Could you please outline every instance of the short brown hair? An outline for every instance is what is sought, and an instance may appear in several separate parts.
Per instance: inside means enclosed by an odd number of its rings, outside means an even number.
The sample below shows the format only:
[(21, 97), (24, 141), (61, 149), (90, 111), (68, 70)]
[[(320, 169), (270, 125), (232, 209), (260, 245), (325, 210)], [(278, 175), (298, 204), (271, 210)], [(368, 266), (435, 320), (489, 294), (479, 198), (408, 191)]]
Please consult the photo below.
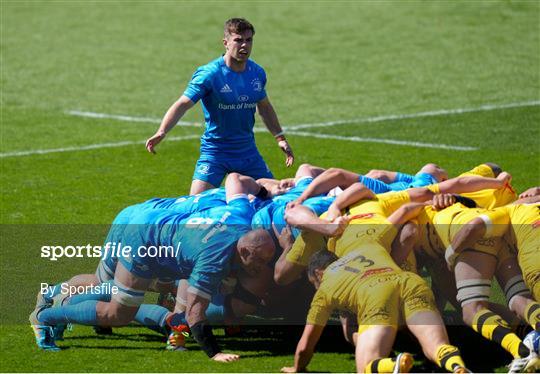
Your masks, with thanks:
[(224, 36), (227, 37), (233, 33), (240, 34), (246, 31), (250, 30), (255, 35), (255, 30), (253, 26), (250, 22), (243, 18), (231, 18), (225, 22), (224, 29)]

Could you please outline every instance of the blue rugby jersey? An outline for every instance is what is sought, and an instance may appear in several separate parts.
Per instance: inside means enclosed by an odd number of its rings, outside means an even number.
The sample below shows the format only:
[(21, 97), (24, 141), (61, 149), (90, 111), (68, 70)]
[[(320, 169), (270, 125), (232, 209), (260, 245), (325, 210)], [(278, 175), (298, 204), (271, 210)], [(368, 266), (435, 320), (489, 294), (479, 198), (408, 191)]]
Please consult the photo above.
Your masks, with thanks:
[(242, 72), (236, 72), (227, 67), (222, 56), (198, 68), (194, 74), (185, 91), (184, 95), (194, 102), (201, 100), (205, 119), (206, 130), (201, 139), (201, 159), (214, 157), (218, 154), (236, 156), (257, 153), (253, 131), (255, 120), (256, 103), (265, 98), (266, 75), (264, 69), (251, 60), (247, 62), (246, 69)]

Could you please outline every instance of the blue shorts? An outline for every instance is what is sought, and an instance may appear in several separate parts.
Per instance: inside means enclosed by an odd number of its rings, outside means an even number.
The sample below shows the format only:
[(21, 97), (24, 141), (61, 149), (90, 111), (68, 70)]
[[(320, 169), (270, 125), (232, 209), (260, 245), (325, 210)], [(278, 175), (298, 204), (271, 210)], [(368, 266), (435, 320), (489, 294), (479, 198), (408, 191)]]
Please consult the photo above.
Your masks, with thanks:
[(214, 157), (210, 158), (202, 156), (197, 162), (192, 180), (200, 180), (209, 183), (215, 187), (220, 186), (227, 173), (236, 172), (256, 179), (263, 178), (273, 178), (273, 175), (261, 155), (257, 153), (249, 157), (238, 159), (219, 159), (219, 157)]

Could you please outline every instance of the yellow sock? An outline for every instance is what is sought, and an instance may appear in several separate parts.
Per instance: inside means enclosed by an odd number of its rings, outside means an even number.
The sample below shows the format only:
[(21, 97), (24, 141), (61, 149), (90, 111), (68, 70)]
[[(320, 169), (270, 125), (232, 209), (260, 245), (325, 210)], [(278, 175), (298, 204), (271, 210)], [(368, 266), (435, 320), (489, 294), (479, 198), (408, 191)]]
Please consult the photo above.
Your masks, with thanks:
[(450, 372), (452, 372), (458, 367), (465, 367), (463, 360), (457, 347), (447, 344), (445, 344), (438, 347), (436, 354), (436, 362), (440, 367), (445, 369)]
[(382, 359), (377, 359), (373, 360), (369, 363), (368, 364), (365, 369), (365, 373), (392, 373), (394, 369), (395, 363), (395, 359), (389, 358), (380, 358)]
[(529, 354), (529, 350), (523, 344), (520, 338), (514, 333), (512, 331), (509, 325), (498, 315), (487, 309), (482, 309), (473, 317), (473, 329), (489, 340), (494, 341), (501, 345), (506, 350), (512, 354), (514, 358), (523, 357), (527, 356)]
[(530, 302), (525, 309), (524, 315), (525, 319), (533, 329), (539, 330), (540, 328), (540, 303), (536, 302)]

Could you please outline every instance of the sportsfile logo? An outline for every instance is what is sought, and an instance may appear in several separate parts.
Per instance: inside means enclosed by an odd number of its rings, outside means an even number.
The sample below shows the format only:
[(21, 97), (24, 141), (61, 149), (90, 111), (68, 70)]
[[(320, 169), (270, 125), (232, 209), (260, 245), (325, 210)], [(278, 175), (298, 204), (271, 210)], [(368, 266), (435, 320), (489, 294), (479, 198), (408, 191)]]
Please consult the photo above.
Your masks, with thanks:
[(56, 261), (60, 258), (100, 258), (104, 259), (111, 258), (128, 258), (132, 257), (145, 258), (177, 258), (181, 250), (181, 242), (178, 243), (176, 247), (163, 245), (156, 246), (152, 245), (147, 246), (143, 245), (135, 248), (128, 245), (124, 245), (120, 242), (108, 242), (103, 246), (94, 246), (90, 244), (82, 245), (69, 245), (65, 246), (55, 245), (51, 246), (47, 245), (41, 247), (41, 258), (47, 258), (51, 261)]
[(69, 285), (68, 283), (63, 283), (59, 285), (54, 285), (52, 286), (46, 283), (40, 283), (40, 294), (51, 297), (53, 295), (59, 294), (63, 296), (67, 296), (70, 297), (74, 295), (81, 294), (106, 295), (115, 295), (119, 293), (119, 288), (115, 285), (109, 282), (105, 282), (98, 285), (76, 286)]

